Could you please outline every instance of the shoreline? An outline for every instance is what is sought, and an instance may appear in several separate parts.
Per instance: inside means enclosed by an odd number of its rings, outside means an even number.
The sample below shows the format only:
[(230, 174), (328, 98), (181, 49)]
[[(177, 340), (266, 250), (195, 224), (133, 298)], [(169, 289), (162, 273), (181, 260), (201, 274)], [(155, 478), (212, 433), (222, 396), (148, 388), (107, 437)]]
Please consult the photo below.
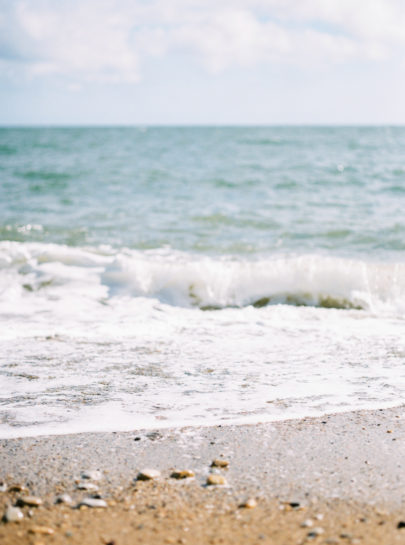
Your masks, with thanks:
[[(108, 480), (112, 486), (119, 486), (143, 467), (154, 467), (164, 472), (181, 465), (192, 465), (199, 481), (203, 481), (207, 473), (207, 462), (221, 454), (232, 460), (229, 470), (237, 486), (241, 484), (238, 475), (249, 469), (253, 486), (259, 485), (264, 492), (286, 489), (283, 476), (287, 471), (291, 481), (300, 488), (311, 487), (314, 474), (318, 474), (317, 481), (323, 490), (327, 480), (330, 493), (323, 496), (346, 498), (356, 496), (356, 488), (363, 494), (370, 491), (360, 490), (363, 485), (372, 484), (378, 486), (380, 499), (384, 496), (383, 478), (391, 492), (387, 497), (392, 503), (405, 501), (405, 490), (401, 493), (401, 481), (396, 480), (396, 470), (405, 458), (405, 405), (389, 409), (363, 410), (265, 423), (173, 428), (142, 429), (126, 432), (99, 432), (0, 439), (0, 480), (7, 480), (7, 474), (20, 481), (29, 480), (37, 491), (43, 493), (49, 492), (48, 487), (90, 468), (108, 472)], [(350, 473), (357, 474), (356, 486), (350, 486)], [(338, 480), (332, 478), (340, 473)]]
[(80, 435), (141, 433), (145, 434), (151, 432), (174, 431), (179, 429), (186, 430), (213, 428), (219, 427), (226, 428), (230, 428), (269, 425), (287, 422), (300, 422), (306, 420), (321, 420), (333, 416), (358, 413), (370, 413), (382, 411), (400, 409), (405, 406), (405, 403), (400, 402), (396, 404), (389, 403), (380, 405), (378, 408), (365, 406), (358, 408), (347, 408), (340, 410), (333, 410), (311, 414), (301, 414), (293, 413), (287, 417), (279, 415), (277, 416), (260, 416), (261, 420), (257, 420), (257, 416), (251, 420), (244, 418), (227, 421), (223, 421), (219, 424), (217, 419), (210, 421), (197, 420), (196, 423), (190, 423), (186, 421), (170, 423), (170, 421), (163, 420), (143, 427), (120, 427), (100, 429), (98, 427), (86, 429), (75, 428), (71, 431), (61, 431), (60, 428), (37, 428), (42, 430), (37, 433), (35, 425), (28, 428), (33, 433), (25, 435), (10, 435), (0, 436), (0, 442), (10, 440), (38, 439), (62, 436), (76, 436)]
[[(44, 525), (44, 518), (52, 523), (55, 534), (40, 538), (47, 543), (64, 543), (62, 535), (57, 530), (61, 513), (83, 525), (83, 533), (91, 520), (97, 521), (100, 532), (106, 523), (110, 533), (119, 533), (137, 512), (137, 518), (148, 520), (145, 527), (156, 528), (156, 538), (148, 534), (147, 543), (164, 543), (163, 535), (170, 533), (181, 512), (188, 509), (195, 519), (195, 529), (202, 519), (209, 530), (215, 522), (217, 535), (224, 531), (223, 542), (237, 542), (242, 533), (242, 522), (252, 529), (260, 526), (270, 515), (275, 517), (266, 534), (273, 532), (271, 543), (282, 543), (289, 531), (297, 531), (297, 539), (303, 539), (302, 520), (322, 510), (325, 534), (310, 538), (327, 543), (327, 530), (346, 518), (349, 526), (362, 518), (374, 521), (373, 531), (364, 543), (372, 543), (380, 535), (377, 525), (393, 532), (390, 543), (397, 538), (405, 539), (397, 526), (405, 500), (405, 406), (395, 408), (334, 414), (322, 417), (244, 425), (133, 431), (33, 437), (17, 439), (0, 439), (0, 481), (4, 482), (8, 491), (0, 492), (1, 509), (17, 500), (18, 492), (9, 492), (10, 486), (19, 484), (28, 487), (29, 494), (44, 498), (44, 505), (33, 513), (33, 520), (26, 518), (20, 523), (1, 523), (0, 531), (4, 543), (12, 543), (16, 535), (20, 543), (38, 543), (28, 529), (37, 519)], [(100, 471), (99, 493), (109, 504), (108, 509), (75, 509), (53, 505), (56, 494), (69, 493), (75, 506), (90, 492), (75, 489), (83, 471)], [(220, 458), (229, 461), (229, 468), (217, 471), (226, 477), (227, 487), (205, 487), (212, 460)], [(161, 471), (161, 477), (155, 482), (141, 483), (135, 479), (139, 471), (147, 467)], [(291, 525), (283, 526), (286, 515), (282, 507), (297, 503), (308, 512), (304, 515), (292, 508)], [(191, 469), (196, 477), (179, 482), (169, 476), (176, 469)], [(254, 509), (242, 510), (238, 508), (247, 498), (254, 498), (258, 505)], [(79, 543), (100, 543), (100, 537), (84, 538), (80, 532), (75, 532)], [(131, 535), (130, 524), (126, 534), (117, 539), (116, 545), (127, 542)], [(168, 511), (167, 504), (172, 506), (171, 517), (158, 518), (159, 513)], [(284, 529), (278, 542), (274, 533), (281, 525)], [(231, 512), (236, 516), (232, 529), (228, 523)], [(208, 502), (215, 504), (213, 512), (202, 506)], [(159, 507), (148, 510), (150, 501)], [(382, 515), (386, 519), (383, 525), (378, 524)], [(189, 543), (206, 542), (189, 539)], [(68, 543), (76, 543), (72, 536)]]

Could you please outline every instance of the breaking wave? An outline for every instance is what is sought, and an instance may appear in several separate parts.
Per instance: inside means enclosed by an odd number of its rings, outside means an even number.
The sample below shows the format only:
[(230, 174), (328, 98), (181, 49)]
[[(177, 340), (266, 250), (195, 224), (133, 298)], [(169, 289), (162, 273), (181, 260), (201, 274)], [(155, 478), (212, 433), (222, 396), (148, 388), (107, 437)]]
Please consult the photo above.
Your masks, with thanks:
[[(119, 251), (108, 248), (75, 248), (53, 244), (2, 242), (0, 246), (0, 288), (2, 296), (12, 287), (38, 295), (47, 290), (57, 290), (60, 296), (69, 295), (69, 287), (74, 286), (76, 292), (82, 290), (88, 298), (92, 288), (97, 286), (97, 297), (102, 287), (106, 299), (117, 297), (146, 297), (156, 299), (163, 303), (183, 307), (195, 307), (205, 310), (215, 310), (232, 307), (237, 308), (251, 305), (258, 308), (276, 304), (342, 309), (362, 309), (374, 312), (389, 311), (402, 315), (405, 311), (405, 263), (374, 263), (361, 260), (317, 255), (289, 256), (278, 255), (255, 260), (230, 257), (216, 258), (189, 254), (166, 249), (142, 251), (123, 249)], [(10, 276), (11, 269), (19, 273)]]

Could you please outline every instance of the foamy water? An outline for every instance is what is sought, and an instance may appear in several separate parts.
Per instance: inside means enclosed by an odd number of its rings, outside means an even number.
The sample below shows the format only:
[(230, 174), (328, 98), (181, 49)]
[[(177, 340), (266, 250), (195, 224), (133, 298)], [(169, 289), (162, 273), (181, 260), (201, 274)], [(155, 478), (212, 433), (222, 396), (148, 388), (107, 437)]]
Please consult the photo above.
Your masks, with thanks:
[(284, 257), (251, 261), (232, 258), (203, 258), (171, 251), (93, 250), (54, 245), (4, 242), (0, 244), (1, 321), (9, 325), (2, 333), (2, 389), (3, 421), (0, 431), (3, 438), (29, 434), (106, 430), (125, 430), (143, 427), (265, 421), (360, 408), (391, 406), (403, 402), (405, 341), (404, 334), (405, 298), (404, 265), (372, 263), (318, 256)]
[(404, 129), (315, 129), (306, 128), (214, 129), (61, 129), (0, 130), (0, 437), (190, 425), (262, 422), (364, 408), (379, 408), (403, 404), (405, 397), (405, 226)]

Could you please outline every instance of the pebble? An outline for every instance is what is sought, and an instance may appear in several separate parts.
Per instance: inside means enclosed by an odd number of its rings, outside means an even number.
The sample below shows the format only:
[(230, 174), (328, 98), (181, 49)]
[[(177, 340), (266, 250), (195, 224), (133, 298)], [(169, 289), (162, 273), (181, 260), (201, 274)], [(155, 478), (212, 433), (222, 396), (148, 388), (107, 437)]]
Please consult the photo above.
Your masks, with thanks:
[(93, 483), (87, 482), (80, 482), (76, 484), (76, 488), (79, 490), (83, 490), (95, 492), (99, 490), (99, 487)]
[(55, 499), (55, 503), (58, 504), (64, 503), (67, 504), (72, 504), (73, 502), (73, 501), (70, 495), (65, 493), (65, 494), (58, 495)]
[(39, 507), (43, 502), (41, 498), (33, 496), (24, 496), (17, 499), (17, 505), (22, 506)]
[(102, 474), (99, 470), (96, 470), (92, 471), (85, 471), (81, 474), (81, 478), (84, 479), (92, 480), (97, 481), (102, 479)]
[(94, 508), (107, 508), (107, 503), (102, 499), (100, 499), (88, 497), (89, 498), (84, 498), (77, 506), (79, 509), (82, 505), (83, 506)]
[(191, 478), (195, 476), (194, 472), (190, 470), (175, 470), (171, 475), (172, 478), (178, 479), (182, 479)]
[(305, 509), (304, 505), (303, 507), (299, 502), (284, 502), (278, 506), (280, 510), (291, 511), (291, 510), (298, 511), (304, 511)]
[(211, 474), (209, 475), (208, 475), (206, 483), (208, 485), (225, 485), (228, 483), (227, 482), (224, 476), (217, 474)]
[(257, 502), (254, 498), (250, 498), (248, 499), (239, 506), (242, 508), (252, 509), (255, 508), (257, 506)]
[(24, 518), (24, 514), (23, 513), (19, 508), (11, 506), (8, 506), (4, 514), (4, 515), (3, 519), (7, 522), (18, 522)]
[(161, 474), (160, 471), (153, 469), (144, 469), (138, 473), (137, 480), (153, 480), (159, 478)]
[(211, 464), (211, 467), (214, 467), (225, 468), (229, 466), (229, 461), (221, 459), (214, 459)]
[(11, 485), (8, 490), (10, 492), (18, 492), (27, 493), (29, 492), (28, 488), (22, 485), (16, 484), (15, 485)]
[(307, 519), (305, 520), (301, 523), (301, 527), (306, 528), (312, 527), (314, 523), (313, 522), (311, 519)]
[(53, 535), (54, 533), (54, 529), (51, 528), (46, 526), (32, 526), (28, 531), (33, 534), (49, 535)]
[(315, 538), (324, 533), (324, 529), (320, 527), (316, 527), (312, 529), (307, 535), (308, 538)]
[(0, 492), (5, 492), (7, 491), (7, 487), (6, 483), (2, 482), (0, 484)]

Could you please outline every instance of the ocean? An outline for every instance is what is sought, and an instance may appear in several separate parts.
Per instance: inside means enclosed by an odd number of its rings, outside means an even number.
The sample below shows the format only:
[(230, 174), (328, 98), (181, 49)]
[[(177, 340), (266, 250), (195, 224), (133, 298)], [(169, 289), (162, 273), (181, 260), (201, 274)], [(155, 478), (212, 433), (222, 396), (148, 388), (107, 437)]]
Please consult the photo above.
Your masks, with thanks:
[(0, 128), (0, 438), (53, 434), (178, 426), (252, 423), (314, 416), (365, 408), (376, 409), (405, 403), (405, 127), (132, 127), (124, 128)]

